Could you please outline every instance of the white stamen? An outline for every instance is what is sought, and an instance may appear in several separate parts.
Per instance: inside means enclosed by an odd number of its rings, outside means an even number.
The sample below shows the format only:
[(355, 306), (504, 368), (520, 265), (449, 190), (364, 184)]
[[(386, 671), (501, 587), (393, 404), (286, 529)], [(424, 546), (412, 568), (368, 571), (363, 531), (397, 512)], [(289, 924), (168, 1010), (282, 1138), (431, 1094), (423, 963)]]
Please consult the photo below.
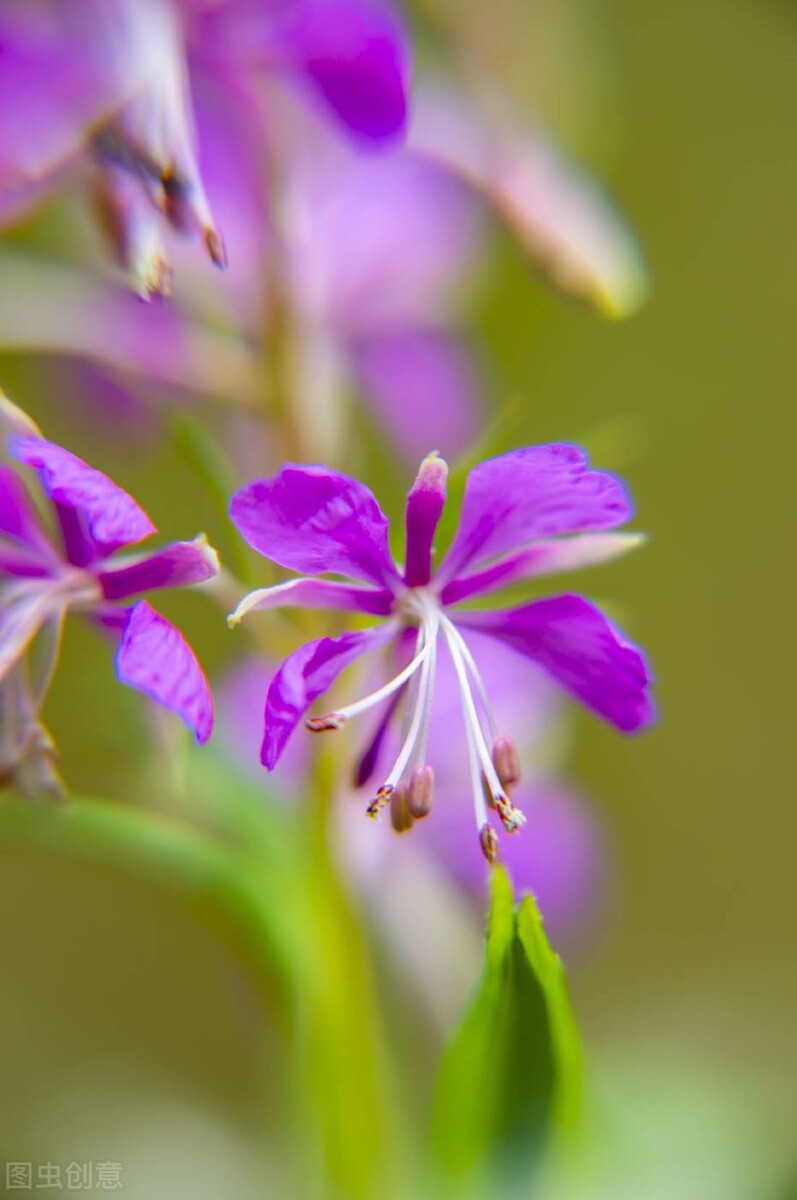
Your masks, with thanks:
[(383, 786), (392, 790), (398, 785), (410, 761), (421, 733), (428, 707), (428, 694), (430, 690), (430, 668), (433, 663), (433, 649), (435, 645), (439, 624), (439, 614), (433, 612), (421, 628), (419, 638), (423, 637), (425, 641), (423, 662), (421, 668), (418, 699), (414, 707), (407, 734), (398, 756)]
[(518, 829), (525, 821), (523, 814), (511, 805), (498, 778), (479, 718), (469, 681), (466, 662), (459, 645), (460, 638), (451, 621), (441, 613), (441, 626), (458, 680), (466, 728), (470, 741), (472, 783), (474, 788), (474, 798), (478, 790), (481, 807), (484, 811), (484, 819), (479, 821), (480, 829), (486, 819), (486, 809), (481, 784), (482, 774), (507, 831)]
[(463, 658), (470, 672), (478, 693), (490, 734), (490, 739), (493, 743), (499, 738), (499, 732), (486, 689), (470, 649), (454, 623), (449, 618), (443, 617), (450, 629), (452, 635), (456, 640)]
[(474, 807), (477, 829), (481, 830), (488, 822), (487, 808), (479, 765), (478, 756), (470, 723), (464, 695), (460, 692), (462, 703), (469, 763), (469, 772), (471, 780)]
[[(346, 721), (367, 711), (391, 696), (410, 679), (423, 664), (430, 651), (430, 646), (423, 646), (408, 665), (385, 685), (354, 703), (318, 718), (310, 718), (315, 732), (324, 728), (340, 728)], [(388, 625), (386, 631), (390, 630)]]
[[(418, 703), (422, 710), (422, 719), (415, 749), (415, 766), (421, 767), (425, 762), (430, 729), (436, 669), (437, 647), (437, 629), (432, 641), (428, 663), (428, 669), (425, 680), (425, 692), (422, 687), (419, 692)], [(420, 683), (424, 683), (423, 676)]]

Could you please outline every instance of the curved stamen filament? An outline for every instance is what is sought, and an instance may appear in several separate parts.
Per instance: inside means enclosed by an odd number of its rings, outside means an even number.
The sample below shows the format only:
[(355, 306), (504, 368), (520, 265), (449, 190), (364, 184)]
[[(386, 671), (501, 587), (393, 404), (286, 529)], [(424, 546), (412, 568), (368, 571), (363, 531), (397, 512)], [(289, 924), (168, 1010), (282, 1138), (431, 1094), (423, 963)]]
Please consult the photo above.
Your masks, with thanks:
[(418, 696), (413, 712), (408, 731), (398, 756), (385, 782), (385, 788), (395, 788), (408, 765), (424, 725), (428, 718), (429, 699), (431, 690), (431, 671), (434, 661), (434, 650), (439, 622), (435, 615), (422, 630), (426, 644), (426, 655), (421, 668)]
[(510, 804), (499, 779), (484, 734), (469, 682), (466, 662), (459, 645), (459, 636), (449, 619), (441, 615), (442, 629), (457, 677), (463, 708), (466, 729), (475, 759), (471, 755), (471, 774), (475, 792), (477, 785), (481, 793), (481, 771), (503, 824), (508, 831), (516, 829), (526, 821), (522, 814)]
[(465, 728), (469, 765), (469, 771), (472, 787), (472, 792), (477, 829), (481, 831), (489, 822), (486, 802), (480, 774), (478, 753), (475, 744), (464, 696), (461, 692), (461, 698)]
[(499, 733), (498, 728), (486, 689), (473, 656), (465, 640), (453, 622), (442, 614), (443, 621), (449, 629), (451, 634), (456, 639), (457, 644), (477, 690), (492, 742), (498, 741)]
[(369, 710), (391, 696), (409, 680), (422, 666), (431, 652), (431, 646), (424, 643), (409, 664), (387, 683), (372, 693), (353, 703), (324, 716), (308, 719), (305, 724), (308, 729), (315, 732), (339, 728), (347, 721)]
[(428, 669), (425, 676), (421, 675), (421, 686), (419, 690), (418, 704), (422, 712), (422, 719), (415, 747), (415, 766), (422, 766), (425, 761), (430, 729), (436, 667), (437, 647), (437, 628), (430, 646), (430, 653), (428, 661)]
[(421, 668), (419, 684), (408, 727), (399, 753), (384, 783), (379, 789), (376, 797), (367, 808), (367, 816), (376, 817), (389, 801), (402, 779), (419, 744), (420, 739), (425, 736), (429, 722), (435, 660), (435, 649), (439, 623), (439, 614), (433, 610), (427, 614), (419, 631), (419, 640), (424, 642), (424, 658)]

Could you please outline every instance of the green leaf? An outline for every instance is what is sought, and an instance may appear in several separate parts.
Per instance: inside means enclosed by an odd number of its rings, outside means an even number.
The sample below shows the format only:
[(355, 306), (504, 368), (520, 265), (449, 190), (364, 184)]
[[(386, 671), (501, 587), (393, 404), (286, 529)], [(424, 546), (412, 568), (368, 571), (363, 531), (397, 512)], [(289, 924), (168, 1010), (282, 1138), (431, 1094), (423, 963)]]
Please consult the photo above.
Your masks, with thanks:
[(55, 854), (109, 862), (124, 870), (159, 879), (187, 897), (195, 910), (217, 927), (222, 937), (233, 946), (247, 966), (258, 989), (272, 1004), (287, 1005), (292, 935), (285, 919), (284, 878), (273, 885), (272, 904), (264, 903), (263, 884), (243, 867), (241, 857), (200, 830), (188, 828), (158, 814), (90, 800), (72, 799), (66, 805), (41, 807), (8, 799), (0, 807), (0, 841), (37, 846)]
[(433, 1153), (446, 1176), (468, 1174), (472, 1183), (487, 1173), (492, 1184), (528, 1179), (553, 1138), (576, 1123), (580, 1107), (581, 1063), (579, 1041), (560, 960), (549, 945), (536, 904), (529, 894), (515, 908), (511, 885), (505, 872), (499, 868), (493, 872), (492, 903), (488, 923), (484, 972), (467, 1013), (445, 1055), (441, 1068), (433, 1122)]

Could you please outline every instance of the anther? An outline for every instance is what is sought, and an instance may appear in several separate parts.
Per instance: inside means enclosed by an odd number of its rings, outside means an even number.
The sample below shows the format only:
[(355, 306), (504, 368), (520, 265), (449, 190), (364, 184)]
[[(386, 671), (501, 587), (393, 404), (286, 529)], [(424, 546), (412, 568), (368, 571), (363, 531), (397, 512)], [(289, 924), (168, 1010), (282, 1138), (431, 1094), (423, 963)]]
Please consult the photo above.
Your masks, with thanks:
[(308, 731), (316, 733), (339, 730), (345, 723), (345, 717), (332, 713), (316, 717), (307, 718), (305, 722), (305, 727)]
[(141, 260), (133, 278), (133, 285), (140, 298), (148, 302), (154, 296), (169, 298), (172, 293), (172, 284), (173, 272), (170, 264), (163, 254), (155, 252), (148, 255)]
[(518, 753), (513, 739), (506, 735), (502, 735), (495, 741), (492, 752), (492, 758), (499, 781), (503, 787), (510, 788), (518, 783), (520, 779), (520, 767)]
[(481, 849), (486, 861), (492, 865), (497, 862), (498, 858), (499, 848), (498, 836), (493, 828), (489, 823), (485, 823), (480, 829), (479, 834)]
[(525, 817), (523, 813), (513, 805), (509, 799), (504, 795), (500, 793), (494, 796), (494, 806), (500, 818), (505, 830), (510, 833), (516, 832), (521, 826), (525, 824)]
[(220, 235), (215, 228), (208, 226), (203, 230), (205, 246), (212, 261), (216, 266), (222, 269), (227, 268), (228, 262), (226, 248)]
[(392, 826), (395, 832), (402, 833), (411, 829), (414, 823), (414, 818), (408, 807), (408, 789), (406, 785), (400, 784), (393, 792), (390, 799), (390, 814)]
[(371, 818), (377, 819), (382, 811), (390, 802), (395, 789), (390, 785), (384, 785), (379, 788), (376, 797), (369, 804), (366, 810), (366, 815)]
[(425, 764), (416, 768), (412, 773), (408, 787), (407, 806), (412, 818), (421, 819), (427, 816), (431, 810), (434, 797), (435, 782), (433, 768), (429, 765)]

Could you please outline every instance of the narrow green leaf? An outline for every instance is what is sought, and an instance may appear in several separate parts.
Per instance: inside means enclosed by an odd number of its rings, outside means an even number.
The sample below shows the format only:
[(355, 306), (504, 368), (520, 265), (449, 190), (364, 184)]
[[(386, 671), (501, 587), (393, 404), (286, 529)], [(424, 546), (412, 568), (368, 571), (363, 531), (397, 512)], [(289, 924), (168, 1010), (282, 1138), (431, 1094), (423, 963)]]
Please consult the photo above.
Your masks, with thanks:
[(106, 861), (126, 870), (159, 879), (189, 897), (193, 905), (218, 927), (224, 938), (232, 942), (252, 973), (254, 981), (271, 1000), (279, 993), (282, 1004), (287, 1004), (294, 936), (285, 918), (287, 873), (272, 886), (271, 904), (265, 902), (264, 883), (247, 868), (240, 855), (198, 829), (189, 828), (159, 814), (90, 800), (75, 799), (57, 808), (9, 800), (0, 805), (0, 840), (38, 846), (53, 853)]
[(447, 1175), (489, 1176), (493, 1185), (528, 1179), (555, 1133), (573, 1125), (577, 1119), (580, 1093), (580, 1057), (578, 1037), (567, 994), (562, 964), (548, 943), (535, 902), (529, 895), (514, 909), (511, 885), (504, 870), (494, 871), (484, 970), (477, 991), (442, 1063), (433, 1122), (433, 1150), (439, 1165)]

